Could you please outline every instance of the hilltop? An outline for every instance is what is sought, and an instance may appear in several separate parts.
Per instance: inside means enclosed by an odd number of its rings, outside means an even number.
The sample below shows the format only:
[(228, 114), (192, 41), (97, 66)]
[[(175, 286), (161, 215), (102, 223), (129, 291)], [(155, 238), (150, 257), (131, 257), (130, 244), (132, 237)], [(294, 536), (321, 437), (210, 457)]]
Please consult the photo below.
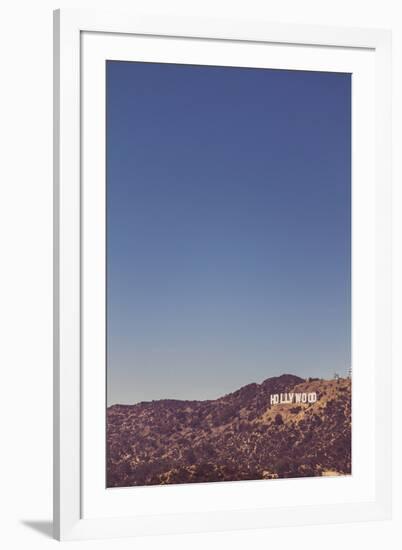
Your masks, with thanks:
[[(215, 481), (263, 479), (351, 474), (351, 379), (328, 380), (306, 379), (287, 374), (281, 376), (269, 378), (260, 384), (252, 383), (215, 400), (199, 401), (163, 400), (127, 405), (113, 405), (107, 409), (107, 487)], [(317, 401), (313, 403), (283, 404), (271, 405), (270, 395), (289, 393), (316, 393)]]

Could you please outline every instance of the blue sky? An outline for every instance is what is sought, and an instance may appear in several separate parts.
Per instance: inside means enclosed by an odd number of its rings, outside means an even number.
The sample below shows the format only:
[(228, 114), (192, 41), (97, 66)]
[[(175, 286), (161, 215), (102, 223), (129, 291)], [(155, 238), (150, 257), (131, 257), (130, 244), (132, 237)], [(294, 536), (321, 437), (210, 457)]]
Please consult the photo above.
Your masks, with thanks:
[(351, 83), (350, 74), (108, 61), (107, 66), (107, 368), (108, 404), (147, 401), (160, 398), (213, 399), (248, 383), (284, 373), (311, 376), (331, 377), (335, 371), (345, 373), (350, 365), (351, 203)]

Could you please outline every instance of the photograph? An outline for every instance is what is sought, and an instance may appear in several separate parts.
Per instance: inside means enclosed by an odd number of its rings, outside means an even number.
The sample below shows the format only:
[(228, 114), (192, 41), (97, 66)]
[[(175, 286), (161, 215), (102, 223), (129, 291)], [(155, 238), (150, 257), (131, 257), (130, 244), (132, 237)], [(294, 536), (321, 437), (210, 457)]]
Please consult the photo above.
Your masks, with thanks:
[(55, 550), (55, 544), (75, 541), (72, 550), (292, 550), (402, 549), (402, 400), (402, 153), (402, 85), (402, 3), (339, 0), (330, 7), (321, 1), (236, 2), (232, 0), (103, 2), (22, 2), (2, 5), (2, 147), (2, 294), (3, 424), (1, 538), (4, 550)]
[(352, 474), (351, 237), (351, 73), (106, 60), (106, 488), (214, 482), (343, 476)]

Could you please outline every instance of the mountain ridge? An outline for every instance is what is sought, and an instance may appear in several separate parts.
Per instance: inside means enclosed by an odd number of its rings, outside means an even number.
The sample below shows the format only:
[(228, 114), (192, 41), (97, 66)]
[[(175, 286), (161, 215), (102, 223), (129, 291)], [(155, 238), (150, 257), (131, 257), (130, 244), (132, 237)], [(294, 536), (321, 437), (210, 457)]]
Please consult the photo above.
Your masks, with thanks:
[[(259, 384), (253, 382), (214, 400), (183, 400), (167, 399), (142, 402), (131, 405), (112, 405), (107, 410), (107, 487), (215, 481), (311, 476), (334, 474), (345, 475), (351, 473), (351, 379), (324, 380), (313, 378), (304, 379), (291, 374), (268, 378)], [(271, 404), (271, 394), (312, 393), (318, 398), (315, 403), (283, 404)]]
[(288, 382), (290, 377), (301, 382), (306, 380), (302, 378), (295, 375), (289, 374), (284, 374), (276, 376), (267, 378), (260, 383), (254, 382), (249, 383), (237, 389), (227, 393), (214, 399), (195, 399), (189, 400), (185, 399), (169, 398), (155, 399), (147, 401), (142, 401), (130, 404), (124, 403), (114, 403), (113, 405), (107, 406), (108, 410), (114, 407), (132, 407), (138, 405), (145, 405), (153, 403), (162, 402), (179, 402), (204, 403), (216, 401), (220, 400), (237, 393), (247, 388), (254, 387), (264, 387), (264, 384), (272, 380), (282, 380), (286, 379)]

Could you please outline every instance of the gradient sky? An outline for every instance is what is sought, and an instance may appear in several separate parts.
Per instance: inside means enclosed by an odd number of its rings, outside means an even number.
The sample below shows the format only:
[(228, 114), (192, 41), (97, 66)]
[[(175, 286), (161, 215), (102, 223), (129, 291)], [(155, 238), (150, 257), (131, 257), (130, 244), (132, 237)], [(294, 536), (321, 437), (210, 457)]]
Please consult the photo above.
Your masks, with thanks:
[(108, 61), (107, 66), (107, 372), (108, 404), (137, 402), (163, 398), (210, 399), (281, 373), (329, 378), (336, 371), (344, 375), (350, 365), (351, 205), (351, 81), (349, 74)]

